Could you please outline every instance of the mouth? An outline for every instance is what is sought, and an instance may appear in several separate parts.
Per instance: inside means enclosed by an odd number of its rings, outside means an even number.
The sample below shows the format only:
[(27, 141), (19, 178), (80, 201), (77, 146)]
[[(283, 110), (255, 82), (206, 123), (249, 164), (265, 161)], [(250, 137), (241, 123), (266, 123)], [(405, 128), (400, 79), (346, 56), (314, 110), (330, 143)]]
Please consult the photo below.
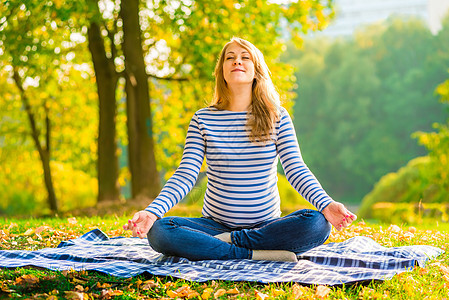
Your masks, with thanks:
[(231, 72), (246, 72), (244, 70), (238, 69), (234, 69), (236, 70), (232, 70)]

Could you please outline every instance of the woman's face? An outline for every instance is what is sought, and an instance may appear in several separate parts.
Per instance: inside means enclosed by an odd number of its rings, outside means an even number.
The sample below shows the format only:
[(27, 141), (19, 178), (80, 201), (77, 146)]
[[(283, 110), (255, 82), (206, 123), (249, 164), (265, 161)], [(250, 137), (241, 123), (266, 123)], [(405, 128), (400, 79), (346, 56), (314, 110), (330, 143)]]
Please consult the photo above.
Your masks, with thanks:
[(224, 78), (228, 85), (243, 84), (252, 84), (255, 76), (254, 65), (252, 58), (249, 52), (236, 43), (232, 43), (226, 50), (223, 65), (223, 74)]

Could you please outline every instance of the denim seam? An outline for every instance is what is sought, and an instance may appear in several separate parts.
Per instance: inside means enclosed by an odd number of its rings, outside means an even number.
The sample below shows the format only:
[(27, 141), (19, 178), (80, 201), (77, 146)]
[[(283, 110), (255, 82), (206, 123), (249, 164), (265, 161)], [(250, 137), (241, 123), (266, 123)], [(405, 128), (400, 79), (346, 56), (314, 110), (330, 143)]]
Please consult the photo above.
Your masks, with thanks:
[[(186, 219), (183, 220), (197, 225), (204, 228), (208, 228), (208, 229), (220, 231), (224, 233), (225, 232), (230, 232), (222, 229), (210, 226), (195, 222), (192, 220), (186, 218)], [(177, 217), (172, 217), (171, 216), (170, 221), (173, 226), (175, 226), (174, 222), (174, 219)], [(179, 225), (175, 225), (178, 227), (185, 227), (180, 225)]]

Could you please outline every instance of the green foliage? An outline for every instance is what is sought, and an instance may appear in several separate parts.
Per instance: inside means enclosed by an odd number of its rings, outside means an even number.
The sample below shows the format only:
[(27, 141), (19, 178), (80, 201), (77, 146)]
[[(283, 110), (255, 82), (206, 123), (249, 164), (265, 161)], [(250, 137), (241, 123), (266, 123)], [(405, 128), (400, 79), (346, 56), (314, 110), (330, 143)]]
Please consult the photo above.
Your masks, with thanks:
[(416, 131), (427, 131), (432, 129), (431, 123), (443, 121), (446, 117), (444, 110), (433, 92), (438, 84), (446, 78), (449, 65), (448, 39), (449, 29), (447, 22), (444, 28), (437, 36), (433, 36), (421, 21), (411, 19), (406, 21), (391, 20), (387, 23), (366, 28), (350, 38), (332, 40), (321, 38), (306, 40), (303, 51), (288, 50), (282, 60), (297, 65), (298, 88), (294, 91), (298, 94), (294, 108), (294, 120), (298, 137), (305, 160), (331, 196), (342, 201), (357, 202), (372, 189), (373, 184), (383, 175), (398, 169), (411, 159), (425, 154), (423, 147), (418, 146), (411, 136)]
[[(434, 205), (433, 210), (440, 214), (443, 221), (448, 221), (449, 177), (449, 118), (446, 124), (441, 124), (435, 123), (434, 126), (439, 132), (417, 132), (413, 136), (417, 138), (420, 144), (425, 146), (429, 152), (428, 156), (412, 159), (406, 166), (399, 169), (397, 173), (393, 173), (383, 176), (375, 187), (363, 200), (359, 213), (360, 216), (369, 218), (372, 217), (383, 218), (392, 216), (407, 221), (416, 219), (416, 205), (421, 209), (421, 204), (429, 206)], [(449, 79), (437, 86), (436, 93), (440, 95), (441, 102), (449, 102)], [(408, 204), (397, 206), (391, 202), (404, 202)], [(444, 203), (443, 205), (435, 203)]]
[(421, 202), (425, 203), (446, 202), (448, 198), (449, 194), (445, 193), (443, 189), (439, 188), (432, 179), (434, 178), (434, 169), (435, 165), (428, 156), (414, 158), (405, 166), (401, 168), (395, 173), (390, 173), (382, 177), (371, 192), (364, 197), (358, 213), (361, 218), (372, 218), (375, 204), (379, 202), (396, 203), (417, 203)]

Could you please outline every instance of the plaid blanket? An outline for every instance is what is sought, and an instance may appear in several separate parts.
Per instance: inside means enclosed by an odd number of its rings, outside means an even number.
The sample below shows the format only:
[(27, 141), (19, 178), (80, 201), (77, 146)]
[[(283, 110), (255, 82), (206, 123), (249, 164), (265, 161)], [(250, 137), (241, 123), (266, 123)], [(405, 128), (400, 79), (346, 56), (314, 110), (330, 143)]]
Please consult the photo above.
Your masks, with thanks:
[(35, 266), (55, 270), (95, 270), (119, 277), (130, 277), (147, 272), (154, 275), (170, 276), (195, 281), (220, 280), (270, 282), (296, 282), (304, 284), (315, 284), (336, 285), (371, 280), (382, 280), (389, 279), (394, 275), (411, 269), (416, 265), (423, 266), (427, 260), (443, 253), (442, 249), (422, 245), (387, 248), (380, 245), (368, 237), (358, 236), (339, 243), (331, 243), (320, 246), (299, 256), (299, 263), (244, 260), (226, 260), (190, 261), (184, 258), (165, 256), (152, 250), (146, 239), (117, 237), (109, 238), (100, 229), (95, 229), (76, 239), (62, 242), (55, 248), (46, 248), (35, 251), (13, 250), (0, 250), (0, 267), (10, 268), (28, 266)]

